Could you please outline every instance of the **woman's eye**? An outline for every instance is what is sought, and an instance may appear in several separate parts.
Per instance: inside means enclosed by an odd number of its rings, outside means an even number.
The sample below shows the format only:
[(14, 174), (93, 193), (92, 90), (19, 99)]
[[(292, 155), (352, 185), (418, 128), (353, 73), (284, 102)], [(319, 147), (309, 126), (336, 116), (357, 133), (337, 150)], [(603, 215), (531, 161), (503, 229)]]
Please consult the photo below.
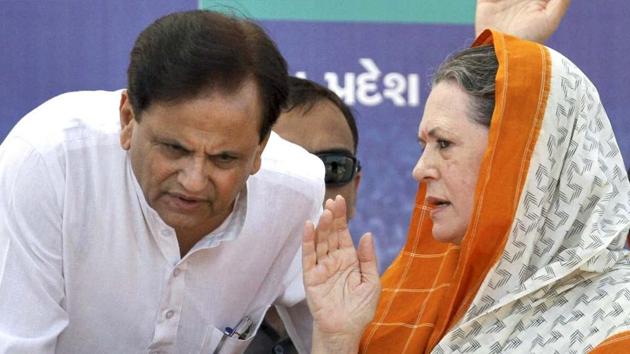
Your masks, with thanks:
[(446, 140), (440, 139), (438, 139), (437, 142), (438, 146), (440, 149), (444, 149), (448, 148), (451, 144), (451, 142)]

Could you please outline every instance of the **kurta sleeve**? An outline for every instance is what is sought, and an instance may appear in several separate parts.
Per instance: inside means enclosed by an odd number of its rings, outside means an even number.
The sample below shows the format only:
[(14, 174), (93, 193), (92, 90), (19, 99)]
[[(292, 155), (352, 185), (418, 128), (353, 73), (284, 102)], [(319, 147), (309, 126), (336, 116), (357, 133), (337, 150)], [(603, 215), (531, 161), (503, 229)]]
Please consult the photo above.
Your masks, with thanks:
[(295, 272), (292, 280), (282, 296), (278, 300), (276, 304), (276, 308), (290, 337), (299, 353), (310, 353), (313, 319), (306, 302), (301, 269), (301, 247), (292, 263), (291, 269), (298, 269), (300, 272)]
[[(276, 307), (288, 333), (299, 353), (310, 353), (312, 340), (313, 319), (306, 301), (302, 269), (302, 248), (300, 247), (297, 252), (285, 277), (285, 280), (288, 285), (285, 291), (276, 303)], [(317, 222), (323, 211), (321, 198), (315, 198), (316, 203), (309, 214), (309, 221)], [(301, 240), (303, 236), (301, 232), (296, 236)]]
[(64, 300), (64, 281), (62, 267), (62, 214), (63, 178), (59, 168), (52, 171), (48, 162), (31, 146), (19, 138), (9, 136), (0, 146), (0, 332), (0, 353), (54, 353), (58, 336), (68, 324), (68, 316), (63, 306)]

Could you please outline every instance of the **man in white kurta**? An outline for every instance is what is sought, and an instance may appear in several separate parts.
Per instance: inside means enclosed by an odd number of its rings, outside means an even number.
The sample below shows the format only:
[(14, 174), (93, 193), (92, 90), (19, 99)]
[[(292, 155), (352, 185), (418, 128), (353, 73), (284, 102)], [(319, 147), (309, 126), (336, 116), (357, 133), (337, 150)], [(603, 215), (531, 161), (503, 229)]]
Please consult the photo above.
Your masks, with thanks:
[[(203, 238), (182, 259), (174, 232), (147, 203), (132, 171), (127, 153), (120, 147), (117, 105), (121, 92), (70, 92), (54, 98), (27, 115), (13, 130), (0, 147), (0, 322), (0, 352), (41, 353), (137, 353), (151, 350), (181, 353), (198, 353), (217, 344), (225, 327), (232, 326), (243, 316), (250, 316), (257, 326), (270, 304), (278, 304), (292, 332), (309, 336), (308, 316), (303, 316), (299, 303), (303, 298), (299, 252), (303, 223), (306, 219), (317, 220), (324, 191), (322, 165), (314, 155), (272, 134), (264, 152), (261, 170), (248, 179), (246, 187), (239, 195), (232, 212), (221, 226)], [(227, 352), (246, 347), (248, 340), (232, 340), (223, 346)]]
[[(311, 319), (305, 303), (301, 272), (300, 245), (305, 221), (319, 218), (324, 192), (324, 168), (319, 158), (269, 132), (287, 95), (287, 69), (284, 59), (261, 28), (249, 21), (207, 11), (192, 11), (173, 14), (157, 20), (142, 33), (133, 48), (128, 73), (128, 89), (116, 92), (74, 92), (55, 97), (22, 118), (0, 146), (0, 353), (211, 353), (240, 353), (248, 346), (269, 306), (276, 305), (298, 349), (304, 353), (310, 346)], [(247, 318), (248, 326), (236, 326)]]

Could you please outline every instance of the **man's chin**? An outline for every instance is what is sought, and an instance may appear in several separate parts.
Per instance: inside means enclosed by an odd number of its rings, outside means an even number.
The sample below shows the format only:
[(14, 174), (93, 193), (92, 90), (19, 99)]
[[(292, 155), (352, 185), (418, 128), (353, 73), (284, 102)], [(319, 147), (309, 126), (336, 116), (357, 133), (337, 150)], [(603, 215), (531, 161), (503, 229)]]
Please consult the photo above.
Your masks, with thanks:
[(193, 228), (199, 225), (198, 218), (190, 214), (172, 211), (168, 210), (169, 211), (158, 211), (158, 215), (160, 215), (161, 219), (169, 226), (175, 229), (182, 229)]

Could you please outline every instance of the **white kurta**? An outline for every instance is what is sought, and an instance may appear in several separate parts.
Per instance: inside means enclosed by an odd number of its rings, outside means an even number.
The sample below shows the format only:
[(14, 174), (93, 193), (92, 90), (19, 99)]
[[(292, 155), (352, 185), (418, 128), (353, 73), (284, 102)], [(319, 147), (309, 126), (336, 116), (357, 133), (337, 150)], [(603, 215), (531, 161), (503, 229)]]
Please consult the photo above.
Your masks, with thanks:
[[(144, 353), (148, 352), (185, 353), (210, 353), (218, 343), (224, 328), (235, 325), (243, 316), (252, 317), (256, 329), (270, 304), (277, 305), (299, 349), (304, 350), (309, 344), (311, 319), (305, 306), (301, 272), (300, 245), (304, 221), (319, 217), (324, 191), (323, 166), (315, 156), (273, 134), (264, 153), (261, 171), (248, 179), (246, 190), (241, 192), (232, 213), (221, 226), (203, 239), (181, 259), (176, 234), (147, 203), (131, 169), (127, 154), (119, 145), (118, 107), (120, 92), (72, 92), (53, 98), (23, 118), (0, 146), (0, 353)], [(251, 333), (247, 340), (228, 339), (221, 352), (242, 352), (252, 338)]]

